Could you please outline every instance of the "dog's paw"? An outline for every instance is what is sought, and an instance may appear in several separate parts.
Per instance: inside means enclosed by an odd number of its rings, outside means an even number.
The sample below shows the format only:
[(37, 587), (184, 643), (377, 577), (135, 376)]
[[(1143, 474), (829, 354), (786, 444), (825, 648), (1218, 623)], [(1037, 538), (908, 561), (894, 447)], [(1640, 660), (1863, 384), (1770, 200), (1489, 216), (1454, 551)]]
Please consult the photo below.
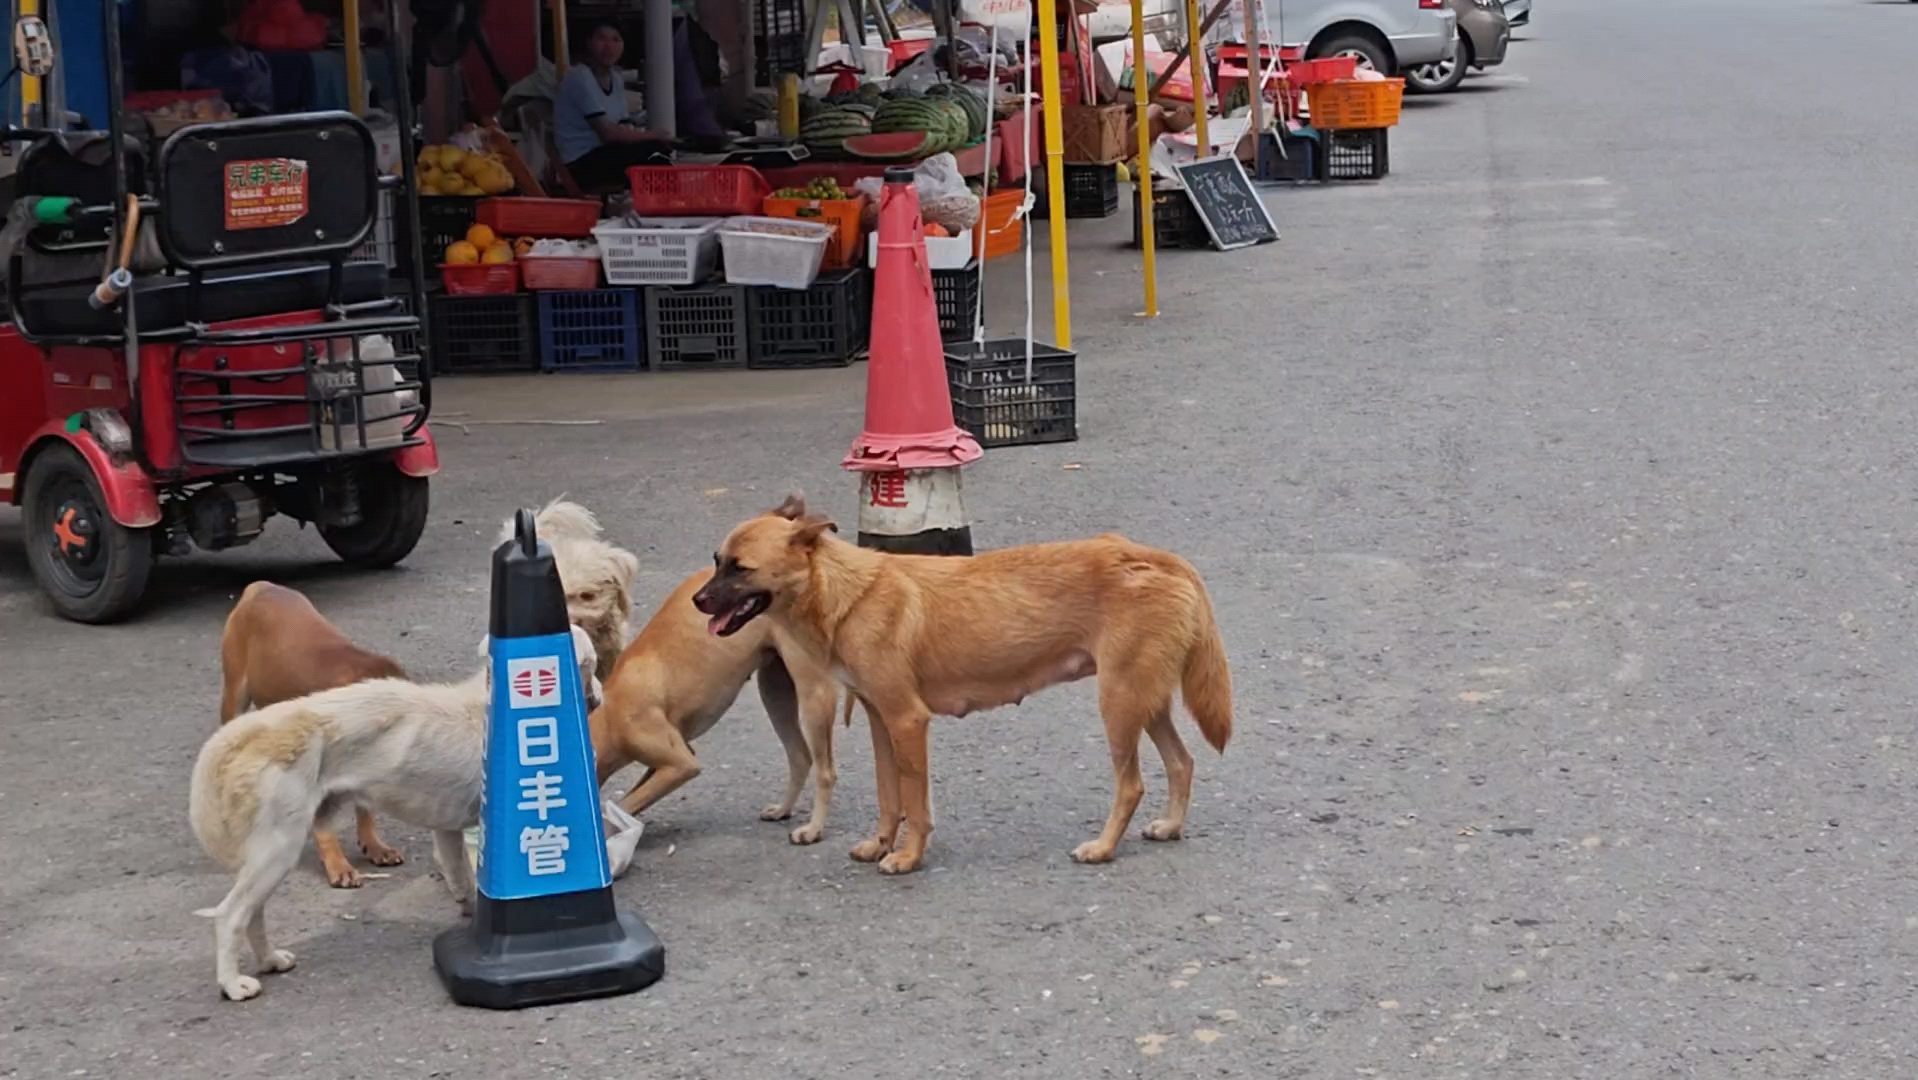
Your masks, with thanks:
[(810, 845), (818, 842), (823, 837), (823, 826), (808, 823), (791, 831), (788, 838), (793, 845)]
[(365, 878), (359, 871), (350, 866), (343, 866), (335, 868), (331, 867), (325, 869), (326, 876), (331, 887), (339, 889), (356, 889), (362, 887), (365, 883)]
[(792, 804), (774, 804), (762, 808), (759, 813), (760, 821), (779, 821), (788, 819), (792, 812)]
[(1145, 839), (1153, 841), (1174, 841), (1182, 838), (1182, 826), (1165, 819), (1155, 819), (1145, 826), (1141, 833)]
[(1073, 849), (1070, 856), (1073, 861), (1084, 864), (1093, 864), (1109, 862), (1113, 859), (1114, 849), (1098, 840), (1092, 840), (1081, 844)]
[(364, 855), (370, 863), (376, 866), (388, 867), (402, 865), (405, 861), (404, 855), (398, 850), (381, 842), (376, 842), (372, 845), (362, 844), (361, 849)]
[(295, 955), (289, 951), (281, 949), (274, 949), (269, 952), (261, 963), (260, 968), (261, 973), (281, 973), (293, 970), (296, 965)]
[(891, 846), (877, 839), (870, 838), (861, 842), (849, 851), (849, 857), (855, 861), (865, 863), (870, 863), (878, 861), (886, 856), (890, 851)]
[(893, 852), (878, 862), (878, 869), (881, 874), (896, 875), (910, 873), (918, 869), (921, 859), (903, 852)]
[(258, 979), (248, 976), (237, 976), (229, 982), (221, 984), (222, 995), (228, 1000), (237, 1002), (252, 999), (260, 994), (262, 987)]

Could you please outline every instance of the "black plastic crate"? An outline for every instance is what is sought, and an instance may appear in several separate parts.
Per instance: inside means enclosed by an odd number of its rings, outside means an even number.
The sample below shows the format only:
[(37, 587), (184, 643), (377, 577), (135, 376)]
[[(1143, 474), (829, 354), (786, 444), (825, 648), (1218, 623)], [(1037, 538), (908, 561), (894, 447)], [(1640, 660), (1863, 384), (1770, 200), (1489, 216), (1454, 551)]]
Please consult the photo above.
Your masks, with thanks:
[(757, 82), (762, 85), (774, 83), (778, 74), (790, 71), (805, 77), (807, 65), (805, 50), (807, 38), (804, 0), (754, 0), (752, 13), (754, 40), (754, 52)]
[(648, 329), (650, 366), (655, 370), (694, 370), (746, 367), (750, 344), (747, 287), (727, 284), (705, 284), (689, 286), (653, 286), (645, 288), (645, 325)]
[(749, 353), (748, 368), (844, 367), (866, 346), (870, 327), (871, 274), (863, 266), (822, 272), (810, 288), (799, 290), (757, 285), (748, 288)]
[(1259, 140), (1253, 178), (1263, 182), (1302, 182), (1318, 179), (1319, 142), (1313, 135), (1304, 133), (1268, 131), (1262, 134)]
[[(444, 261), (444, 253), (447, 246), (464, 238), (474, 221), (478, 196), (420, 195), (417, 200), (419, 206), (421, 254), (429, 289), (437, 288), (440, 282), (434, 269)], [(406, 273), (410, 267), (411, 249), (407, 224), (407, 198), (397, 192), (394, 202), (396, 272)]]
[[(1105, 218), (1117, 213), (1119, 202), (1117, 171), (1113, 164), (1082, 164), (1066, 163), (1062, 165), (1066, 218)], [(1031, 216), (1041, 220), (1050, 217), (1049, 182), (1041, 170), (1035, 170), (1033, 180), (1035, 202)]]
[(1341, 129), (1320, 131), (1323, 151), (1319, 159), (1319, 178), (1325, 181), (1382, 179), (1389, 173), (1388, 128), (1369, 129)]
[(540, 367), (547, 372), (632, 372), (642, 370), (644, 343), (640, 323), (638, 290), (631, 288), (606, 288), (602, 289), (542, 291), (537, 294), (540, 343)]
[(1076, 353), (1034, 342), (1031, 379), (1026, 378), (1026, 341), (1022, 338), (992, 339), (979, 346), (968, 344), (945, 350), (945, 358), (955, 421), (986, 448), (1076, 441)]
[[(1153, 219), (1156, 247), (1161, 249), (1174, 248), (1212, 248), (1212, 240), (1203, 220), (1192, 205), (1189, 195), (1181, 188), (1155, 188), (1153, 192)], [(1142, 242), (1141, 214), (1139, 190), (1135, 185), (1131, 247), (1140, 247)]]
[(436, 375), (495, 372), (520, 372), (538, 370), (537, 323), (532, 294), (519, 293), (502, 295), (466, 296), (435, 295), (429, 299), (430, 325), (429, 339), (433, 354), (432, 369)]
[(935, 269), (931, 271), (935, 304), (942, 341), (968, 341), (973, 333), (976, 310), (980, 300), (979, 260), (975, 257), (960, 269)]

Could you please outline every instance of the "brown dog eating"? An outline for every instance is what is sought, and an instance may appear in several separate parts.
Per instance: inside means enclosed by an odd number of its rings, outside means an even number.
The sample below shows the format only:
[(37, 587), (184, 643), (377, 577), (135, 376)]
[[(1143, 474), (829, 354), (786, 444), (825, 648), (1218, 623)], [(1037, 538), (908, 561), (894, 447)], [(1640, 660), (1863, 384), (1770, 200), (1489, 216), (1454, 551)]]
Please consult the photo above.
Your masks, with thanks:
[(1117, 788), (1101, 835), (1074, 848), (1072, 858), (1089, 864), (1111, 860), (1144, 792), (1137, 747), (1142, 732), (1150, 737), (1163, 761), (1169, 785), (1166, 813), (1143, 830), (1147, 840), (1179, 839), (1190, 798), (1193, 763), (1170, 718), (1175, 687), (1208, 743), (1222, 752), (1232, 732), (1230, 672), (1207, 592), (1190, 562), (1110, 533), (1087, 539), (1011, 547), (967, 557), (897, 555), (864, 549), (833, 536), (837, 526), (794, 499), (735, 527), (716, 552), (714, 578), (693, 597), (713, 633), (728, 637), (762, 616), (773, 623), (788, 663), (802, 650), (808, 666), (828, 669), (866, 704), (873, 737), (879, 819), (873, 835), (850, 852), (858, 861), (878, 861), (882, 873), (906, 873), (920, 866), (932, 828), (926, 731), (932, 714), (957, 716), (1010, 704), (1049, 686), (1095, 676)]
[[(359, 647), (322, 616), (303, 593), (264, 581), (255, 581), (243, 591), (224, 625), (221, 647), (223, 685), (219, 719), (222, 726), (244, 711), (371, 679), (406, 677), (394, 660)], [(337, 888), (358, 888), (365, 878), (350, 864), (328, 822), (316, 822), (311, 833), (329, 883)], [(394, 867), (404, 861), (402, 854), (384, 843), (377, 833), (373, 816), (366, 808), (355, 806), (357, 842), (371, 864)]]

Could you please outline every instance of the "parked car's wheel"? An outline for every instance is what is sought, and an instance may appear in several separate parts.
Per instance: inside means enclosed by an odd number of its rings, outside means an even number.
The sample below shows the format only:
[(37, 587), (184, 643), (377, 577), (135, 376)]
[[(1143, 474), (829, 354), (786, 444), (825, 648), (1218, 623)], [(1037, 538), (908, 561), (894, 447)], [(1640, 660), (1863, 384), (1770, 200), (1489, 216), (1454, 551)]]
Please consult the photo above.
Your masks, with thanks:
[(1460, 33), (1454, 55), (1451, 59), (1407, 69), (1405, 74), (1405, 92), (1420, 94), (1436, 94), (1450, 92), (1460, 85), (1475, 59), (1469, 38)]
[(1382, 43), (1360, 33), (1349, 33), (1331, 39), (1321, 44), (1313, 51), (1312, 59), (1350, 56), (1355, 58), (1358, 68), (1374, 70), (1381, 74), (1389, 76), (1394, 74), (1394, 65), (1386, 48)]
[(80, 453), (64, 443), (46, 448), (34, 458), (23, 486), (23, 512), (28, 560), (33, 573), (60, 616), (82, 623), (101, 624), (118, 621), (132, 613), (145, 593), (154, 559), (153, 529), (121, 526), (109, 514), (97, 479)]
[(361, 521), (353, 526), (322, 526), (319, 530), (324, 541), (347, 564), (364, 569), (382, 569), (400, 562), (414, 549), (425, 528), (429, 509), (428, 478), (407, 476), (389, 463), (365, 467), (358, 474)]

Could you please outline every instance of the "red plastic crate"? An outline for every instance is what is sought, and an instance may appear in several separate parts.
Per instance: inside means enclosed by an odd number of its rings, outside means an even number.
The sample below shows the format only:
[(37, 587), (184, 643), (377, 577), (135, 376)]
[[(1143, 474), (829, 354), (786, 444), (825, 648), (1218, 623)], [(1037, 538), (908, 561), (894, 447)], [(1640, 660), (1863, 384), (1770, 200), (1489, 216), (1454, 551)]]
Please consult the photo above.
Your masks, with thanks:
[(519, 289), (519, 265), (515, 262), (491, 264), (441, 264), (440, 269), (445, 293), (454, 296), (471, 296), (509, 294)]
[(1353, 78), (1356, 70), (1356, 57), (1343, 56), (1309, 60), (1298, 60), (1287, 62), (1283, 68), (1288, 81), (1294, 86), (1308, 86), (1313, 84)]
[(672, 166), (632, 166), (627, 169), (635, 213), (646, 216), (725, 216), (758, 215), (764, 199), (772, 190), (763, 176), (748, 165), (676, 165)]
[(475, 222), (489, 226), (500, 236), (531, 236), (537, 238), (572, 238), (589, 236), (600, 215), (598, 200), (524, 197), (490, 197), (478, 201), (475, 208)]
[(598, 257), (536, 256), (528, 255), (518, 260), (523, 288), (536, 291), (553, 290), (583, 291), (596, 289), (599, 283), (601, 261)]

